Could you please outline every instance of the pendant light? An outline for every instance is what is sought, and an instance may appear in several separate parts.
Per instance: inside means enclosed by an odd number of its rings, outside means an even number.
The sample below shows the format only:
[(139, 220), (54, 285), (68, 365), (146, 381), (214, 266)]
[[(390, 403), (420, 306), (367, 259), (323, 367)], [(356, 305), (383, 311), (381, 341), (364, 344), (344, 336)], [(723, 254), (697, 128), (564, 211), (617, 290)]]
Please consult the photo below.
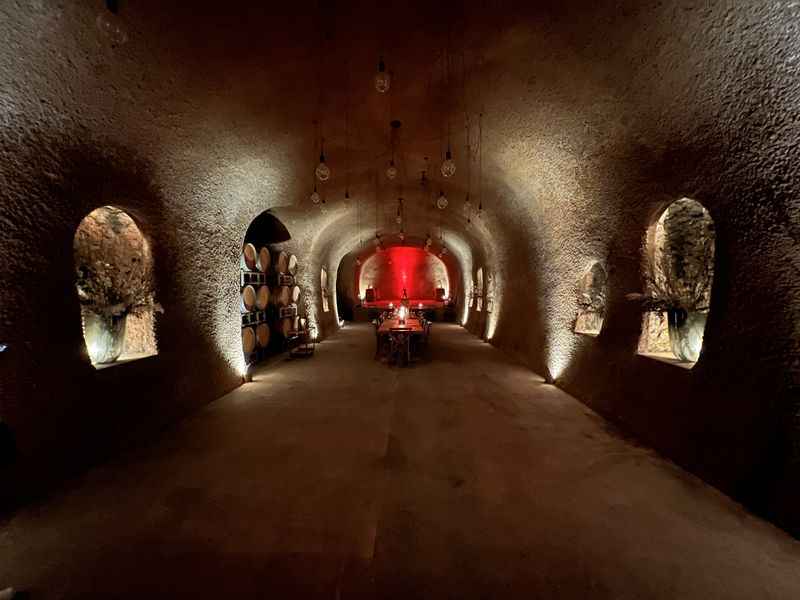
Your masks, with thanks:
[(385, 93), (389, 90), (391, 82), (391, 76), (386, 70), (385, 64), (382, 56), (380, 56), (378, 64), (378, 70), (374, 78), (375, 89), (380, 93)]
[(398, 170), (395, 164), (396, 142), (399, 129), (401, 126), (401, 122), (395, 119), (390, 122), (390, 136), (391, 158), (388, 166), (386, 170), (386, 175), (389, 180), (394, 180), (398, 174)]
[(324, 152), (324, 138), (321, 143), (320, 161), (315, 171), (317, 177), (319, 181), (323, 182), (327, 181), (330, 177), (330, 170), (326, 163), (326, 160)]
[(119, 16), (119, 0), (105, 0), (105, 9), (100, 12), (97, 17), (95, 23), (100, 32), (112, 42), (112, 45), (116, 46), (125, 44), (128, 40), (127, 32), (123, 22)]
[(440, 195), (437, 200), (436, 203), (437, 209), (438, 207), (441, 211), (442, 210), (446, 209), (449, 203), (444, 191), (440, 191)]
[(442, 175), (446, 178), (450, 178), (455, 174), (456, 170), (456, 164), (452, 157), (452, 153), (449, 147), (449, 140), (448, 142), (448, 148), (446, 152), (446, 157), (441, 166), (441, 171)]
[(317, 190), (317, 188), (316, 183), (315, 183), (313, 191), (310, 196), (310, 199), (312, 203), (316, 205), (320, 204), (321, 200), (321, 197)]

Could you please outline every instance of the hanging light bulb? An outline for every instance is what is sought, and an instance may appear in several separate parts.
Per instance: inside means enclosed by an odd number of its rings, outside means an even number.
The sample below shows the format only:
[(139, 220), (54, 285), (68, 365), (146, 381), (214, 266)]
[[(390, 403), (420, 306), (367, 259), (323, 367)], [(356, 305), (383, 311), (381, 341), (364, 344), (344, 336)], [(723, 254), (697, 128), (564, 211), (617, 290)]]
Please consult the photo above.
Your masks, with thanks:
[(362, 262), (360, 257), (356, 257), (356, 259), (355, 261), (357, 266), (361, 266)]
[(391, 78), (388, 72), (386, 71), (384, 62), (382, 57), (380, 57), (378, 65), (378, 71), (375, 76), (374, 80), (375, 88), (379, 93), (385, 93), (389, 90), (391, 82)]
[(441, 255), (443, 256), (447, 254), (448, 252), (447, 248), (445, 247), (443, 247), (441, 251)]
[(321, 182), (327, 181), (330, 177), (330, 170), (326, 163), (324, 151), (324, 138), (321, 143), (320, 162), (315, 171), (317, 177)]
[(432, 245), (433, 241), (429, 233), (427, 236), (425, 243), (425, 248), (428, 249)]
[(444, 210), (448, 205), (448, 200), (445, 195), (443, 191), (441, 191), (439, 196), (436, 202), (437, 207), (442, 210)]
[(446, 153), (446, 157), (445, 161), (441, 164), (441, 171), (442, 175), (446, 178), (452, 177), (456, 171), (456, 164), (452, 157), (452, 152), (448, 149)]
[(398, 171), (394, 163), (394, 160), (391, 160), (386, 170), (386, 175), (389, 180), (394, 180), (398, 173)]
[(119, 0), (105, 0), (106, 10), (102, 11), (97, 17), (95, 22), (97, 27), (101, 32), (105, 36), (111, 41), (113, 45), (122, 45), (126, 43), (128, 39), (127, 32), (119, 15)]
[(321, 197), (317, 190), (316, 184), (313, 191), (310, 196), (310, 200), (311, 200), (313, 204), (318, 205), (321, 201)]
[(317, 177), (321, 182), (327, 181), (330, 177), (330, 171), (329, 167), (325, 164), (325, 156), (321, 152), (320, 158), (320, 162), (315, 171)]
[(405, 241), (405, 233), (403, 229), (401, 228), (399, 235), (399, 239), (403, 242)]

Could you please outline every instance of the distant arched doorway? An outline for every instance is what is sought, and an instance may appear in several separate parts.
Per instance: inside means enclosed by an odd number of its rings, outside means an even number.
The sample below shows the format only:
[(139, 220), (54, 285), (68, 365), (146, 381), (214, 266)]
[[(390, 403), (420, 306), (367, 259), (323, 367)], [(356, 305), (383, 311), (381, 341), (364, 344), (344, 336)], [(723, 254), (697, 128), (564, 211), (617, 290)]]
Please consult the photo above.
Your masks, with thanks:
[(395, 301), (401, 299), (405, 291), (410, 301), (423, 302), (439, 302), (450, 295), (450, 279), (446, 265), (438, 256), (421, 248), (412, 246), (394, 246), (372, 255), (364, 261), (358, 273), (358, 292), (362, 298), (366, 298), (368, 289), (372, 290), (370, 296), (376, 301)]

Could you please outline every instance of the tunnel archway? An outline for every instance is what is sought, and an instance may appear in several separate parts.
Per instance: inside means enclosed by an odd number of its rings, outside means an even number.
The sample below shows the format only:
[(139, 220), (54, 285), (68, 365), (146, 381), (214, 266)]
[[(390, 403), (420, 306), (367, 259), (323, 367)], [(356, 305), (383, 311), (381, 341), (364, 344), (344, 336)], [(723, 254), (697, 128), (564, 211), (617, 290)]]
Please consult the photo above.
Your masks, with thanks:
[(153, 258), (149, 243), (131, 216), (123, 210), (112, 206), (103, 206), (92, 211), (79, 224), (73, 240), (73, 250), (76, 272), (76, 289), (81, 307), (82, 328), (88, 356), (93, 365), (97, 366), (132, 360), (157, 354), (155, 314), (162, 309), (155, 299), (155, 287)]

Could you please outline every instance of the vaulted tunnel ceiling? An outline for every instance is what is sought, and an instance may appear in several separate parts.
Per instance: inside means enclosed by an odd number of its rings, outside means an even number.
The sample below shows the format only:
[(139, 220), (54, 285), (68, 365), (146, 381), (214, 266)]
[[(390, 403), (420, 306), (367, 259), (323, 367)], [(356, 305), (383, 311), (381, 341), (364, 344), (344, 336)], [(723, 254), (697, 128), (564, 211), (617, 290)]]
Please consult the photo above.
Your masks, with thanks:
[[(227, 390), (240, 374), (242, 358), (238, 313), (238, 259), (245, 233), (255, 218), (270, 209), (288, 229), (314, 317), (336, 327), (319, 309), (320, 268), (334, 276), (343, 258), (353, 258), (378, 232), (392, 237), (398, 196), (405, 198), (405, 232), (416, 241), (442, 231), (465, 290), (479, 266), (497, 282), (496, 309), (479, 332), (545, 376), (624, 419), (652, 444), (731, 489), (757, 469), (777, 417), (742, 392), (726, 438), (716, 446), (697, 433), (717, 423), (716, 406), (728, 405), (714, 373), (742, 373), (739, 387), (783, 406), (796, 388), (800, 309), (800, 183), (797, 176), (800, 87), (796, 64), (800, 10), (796, 3), (603, 0), (596, 2), (418, 2), (172, 3), (155, 0), (123, 1), (121, 13), (130, 41), (116, 47), (100, 34), (94, 22), (104, 3), (96, 0), (80, 3), (0, 2), (0, 155), (0, 223), (5, 237), (0, 247), (0, 339), (29, 352), (2, 376), (10, 399), (0, 404), (0, 419), (34, 431), (37, 416), (64, 402), (63, 384), (85, 372), (71, 252), (75, 228), (92, 209), (109, 204), (126, 210), (151, 240), (165, 317), (161, 324), (162, 359), (188, 387), (196, 375), (177, 359), (187, 335), (206, 374), (198, 396)], [(635, 356), (642, 315), (625, 294), (641, 291), (641, 248), (644, 232), (669, 202), (692, 197), (709, 209), (717, 228), (717, 272), (702, 357), (690, 380), (643, 365)], [(607, 266), (609, 315), (597, 341), (575, 335), (576, 285), (596, 261)], [(53, 368), (51, 388), (28, 400), (38, 374), (32, 349), (51, 346), (53, 338), (65, 359)], [(323, 188), (324, 208), (309, 201), (321, 135), (333, 177)], [(390, 184), (383, 175), (389, 156), (389, 121), (401, 120), (396, 158), (401, 176)], [(438, 171), (450, 126), (456, 176), (442, 185)], [(372, 81), (381, 53), (393, 78), (390, 94), (377, 94)], [(714, 461), (725, 444), (744, 457), (723, 466)], [(686, 424), (674, 402), (685, 398), (699, 424)], [(482, 201), (483, 215), (468, 219), (462, 207), (468, 190), (474, 207)], [(477, 123), (483, 114), (482, 171), (477, 160)], [(451, 203), (444, 212), (432, 206), (441, 186)], [(418, 184), (426, 156), (430, 183), (426, 191)], [(474, 161), (466, 159), (466, 122)], [(53, 311), (52, 298), (65, 300)]]

